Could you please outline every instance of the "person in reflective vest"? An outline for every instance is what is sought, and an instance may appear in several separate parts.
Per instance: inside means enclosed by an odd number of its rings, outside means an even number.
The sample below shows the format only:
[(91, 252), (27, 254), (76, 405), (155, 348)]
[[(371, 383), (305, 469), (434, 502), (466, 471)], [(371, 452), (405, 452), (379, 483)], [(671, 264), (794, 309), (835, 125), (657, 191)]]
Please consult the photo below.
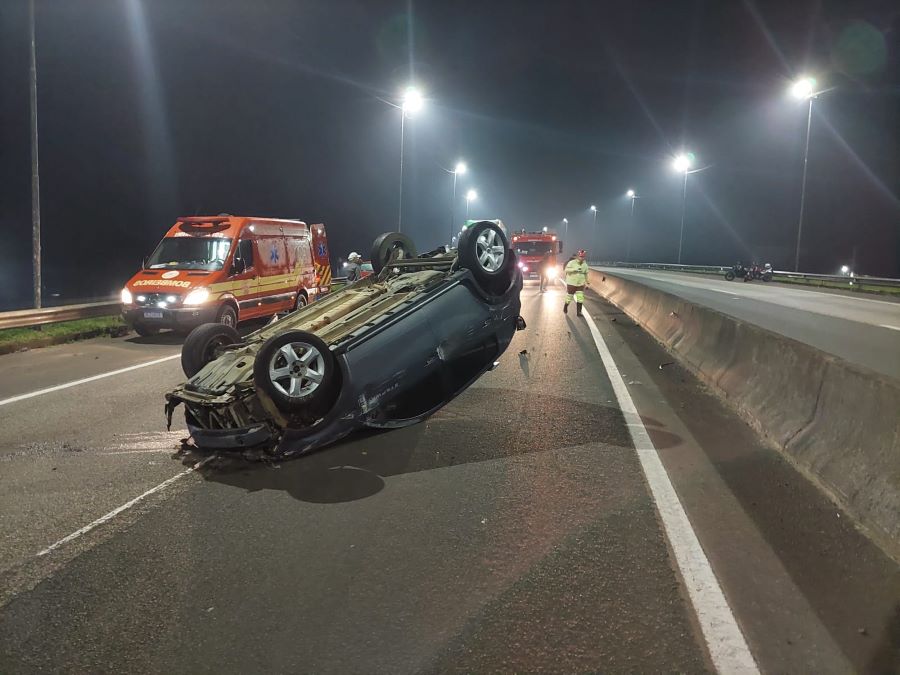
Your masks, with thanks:
[(584, 299), (583, 288), (589, 284), (588, 277), (589, 268), (586, 259), (586, 251), (582, 249), (567, 262), (565, 269), (566, 295), (564, 306), (564, 313), (568, 313), (568, 307), (574, 297), (577, 307), (577, 316), (582, 316), (582, 310)]

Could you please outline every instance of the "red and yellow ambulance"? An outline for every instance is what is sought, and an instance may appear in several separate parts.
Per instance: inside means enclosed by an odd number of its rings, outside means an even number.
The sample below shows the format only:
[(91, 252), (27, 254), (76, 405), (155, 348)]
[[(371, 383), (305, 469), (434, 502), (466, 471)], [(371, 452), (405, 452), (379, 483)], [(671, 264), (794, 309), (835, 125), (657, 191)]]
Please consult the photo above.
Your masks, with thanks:
[(233, 326), (243, 320), (266, 317), (302, 306), (329, 292), (331, 273), (325, 228), (322, 224), (307, 225), (303, 221), (226, 215), (179, 218), (143, 265), (122, 290), (123, 318), (142, 336), (167, 328), (185, 332), (202, 323), (217, 322)]

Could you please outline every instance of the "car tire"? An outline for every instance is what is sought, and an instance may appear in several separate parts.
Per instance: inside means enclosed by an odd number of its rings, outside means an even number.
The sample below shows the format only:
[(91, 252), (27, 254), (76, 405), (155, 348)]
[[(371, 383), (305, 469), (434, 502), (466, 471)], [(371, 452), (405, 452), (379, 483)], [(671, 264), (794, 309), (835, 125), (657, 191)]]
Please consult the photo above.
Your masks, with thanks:
[(725, 279), (729, 281), (730, 281), (734, 280), (735, 276), (734, 271), (730, 270), (725, 273)]
[(236, 328), (238, 321), (237, 313), (232, 305), (228, 304), (224, 304), (219, 310), (216, 317), (216, 323), (224, 325), (236, 330)]
[(188, 378), (192, 378), (209, 363), (218, 357), (223, 347), (241, 342), (241, 337), (235, 328), (221, 323), (207, 323), (197, 327), (188, 334), (182, 346), (181, 359), (182, 370)]
[(155, 327), (151, 327), (140, 323), (135, 323), (133, 326), (134, 331), (141, 337), (146, 337), (157, 334), (159, 331), (159, 329)]
[(327, 344), (320, 338), (305, 331), (289, 331), (266, 340), (256, 355), (253, 371), (255, 386), (271, 399), (279, 410), (288, 414), (302, 413), (311, 417), (320, 418), (332, 408), (340, 390), (340, 375), (334, 357)]
[(293, 311), (299, 310), (308, 305), (308, 301), (305, 295), (299, 292), (298, 291), (295, 301)]
[(415, 245), (409, 237), (400, 233), (389, 232), (381, 235), (375, 239), (371, 252), (371, 262), (374, 274), (378, 274), (393, 260), (399, 258), (405, 259), (417, 257)]
[(481, 221), (464, 231), (460, 238), (458, 252), (460, 266), (470, 271), (480, 285), (491, 292), (501, 293), (508, 288), (515, 269), (515, 258), (505, 234), (497, 224), (489, 221)]

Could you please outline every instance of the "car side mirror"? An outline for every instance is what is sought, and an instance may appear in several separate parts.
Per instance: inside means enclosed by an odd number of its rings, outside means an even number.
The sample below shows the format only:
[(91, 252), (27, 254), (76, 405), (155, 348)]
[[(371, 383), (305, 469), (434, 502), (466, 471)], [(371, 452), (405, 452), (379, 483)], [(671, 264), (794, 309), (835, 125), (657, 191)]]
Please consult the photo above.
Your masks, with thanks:
[(144, 256), (142, 259), (142, 261), (141, 265), (142, 269), (146, 269), (147, 268), (148, 256)]

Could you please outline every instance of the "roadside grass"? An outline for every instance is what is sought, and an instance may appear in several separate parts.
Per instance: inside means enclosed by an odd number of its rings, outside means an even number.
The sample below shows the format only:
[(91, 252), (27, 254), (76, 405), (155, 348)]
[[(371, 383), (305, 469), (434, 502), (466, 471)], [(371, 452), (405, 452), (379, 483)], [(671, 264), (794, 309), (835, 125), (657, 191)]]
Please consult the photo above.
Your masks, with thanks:
[(42, 325), (41, 327), (13, 328), (0, 330), (0, 353), (8, 353), (27, 348), (34, 348), (105, 335), (117, 336), (125, 334), (128, 330), (120, 316), (107, 316)]

